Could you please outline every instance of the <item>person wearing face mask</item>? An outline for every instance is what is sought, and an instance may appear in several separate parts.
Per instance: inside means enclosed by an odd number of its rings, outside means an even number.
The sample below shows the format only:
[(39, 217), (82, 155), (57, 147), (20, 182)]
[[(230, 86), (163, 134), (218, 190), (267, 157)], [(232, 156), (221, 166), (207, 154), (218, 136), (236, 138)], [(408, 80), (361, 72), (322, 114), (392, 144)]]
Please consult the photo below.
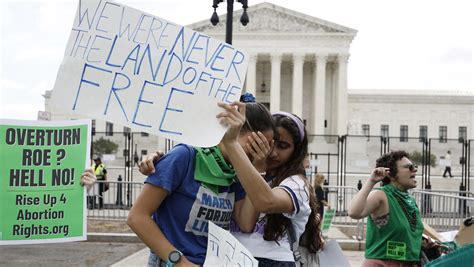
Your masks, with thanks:
[[(348, 215), (354, 219), (360, 219), (368, 217), (367, 226), (365, 260), (362, 266), (366, 267), (379, 266), (394, 266), (407, 267), (419, 266), (422, 242), (422, 236), (424, 228), (418, 207), (414, 199), (407, 191), (417, 186), (416, 175), (417, 167), (410, 159), (408, 154), (404, 151), (394, 151), (381, 156), (376, 162), (376, 166), (367, 181), (349, 204)], [(382, 182), (381, 188), (373, 189), (378, 182)]]

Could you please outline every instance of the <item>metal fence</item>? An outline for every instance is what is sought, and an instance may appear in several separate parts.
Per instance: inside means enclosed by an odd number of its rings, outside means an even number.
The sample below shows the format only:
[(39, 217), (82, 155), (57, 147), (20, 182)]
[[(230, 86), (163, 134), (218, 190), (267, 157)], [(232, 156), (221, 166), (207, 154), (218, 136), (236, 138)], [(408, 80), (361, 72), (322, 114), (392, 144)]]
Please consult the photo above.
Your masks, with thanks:
[(127, 217), (130, 209), (143, 188), (143, 183), (139, 182), (109, 181), (109, 189), (103, 193), (104, 181), (98, 181), (87, 193), (88, 218), (92, 219), (115, 220), (125, 220)]
[(412, 190), (411, 193), (415, 199), (422, 215), (423, 221), (438, 231), (443, 231), (458, 230), (461, 224), (464, 219), (471, 216), (474, 212), (474, 197), (472, 193), (451, 191), (445, 192), (433, 192), (425, 190)]

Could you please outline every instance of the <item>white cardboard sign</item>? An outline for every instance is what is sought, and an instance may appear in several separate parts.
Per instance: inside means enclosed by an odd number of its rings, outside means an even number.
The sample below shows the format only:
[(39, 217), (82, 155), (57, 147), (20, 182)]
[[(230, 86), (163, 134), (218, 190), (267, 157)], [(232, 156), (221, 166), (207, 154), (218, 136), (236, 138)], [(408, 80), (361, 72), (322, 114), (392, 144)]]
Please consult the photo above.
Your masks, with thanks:
[(246, 248), (229, 232), (215, 225), (213, 222), (209, 221), (208, 243), (205, 264), (204, 262), (204, 267), (236, 266), (245, 267), (258, 267), (258, 262)]
[(216, 102), (232, 102), (238, 99), (241, 94), (249, 57), (239, 49), (203, 34), (149, 14), (112, 1), (94, 0), (80, 0), (63, 61), (58, 72), (51, 102), (53, 108), (59, 108), (70, 114), (79, 114), (108, 121), (191, 145), (207, 147), (218, 143), (226, 130), (215, 117), (221, 111)]

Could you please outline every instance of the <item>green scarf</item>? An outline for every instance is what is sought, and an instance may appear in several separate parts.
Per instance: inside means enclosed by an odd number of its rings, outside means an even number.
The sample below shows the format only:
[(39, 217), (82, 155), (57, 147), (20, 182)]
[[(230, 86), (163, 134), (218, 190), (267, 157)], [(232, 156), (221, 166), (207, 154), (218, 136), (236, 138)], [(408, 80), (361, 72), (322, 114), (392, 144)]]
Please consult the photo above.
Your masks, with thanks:
[(417, 208), (415, 200), (410, 196), (408, 192), (404, 192), (400, 190), (391, 184), (390, 184), (383, 186), (390, 192), (391, 192), (401, 207), (413, 231), (416, 229), (417, 213)]
[(224, 158), (220, 149), (216, 146), (208, 148), (204, 148), (194, 147), (196, 151), (195, 161), (195, 165), (194, 180), (201, 182), (202, 185), (217, 194), (219, 190), (219, 186), (230, 186), (235, 180), (235, 172), (232, 166), (226, 162)]

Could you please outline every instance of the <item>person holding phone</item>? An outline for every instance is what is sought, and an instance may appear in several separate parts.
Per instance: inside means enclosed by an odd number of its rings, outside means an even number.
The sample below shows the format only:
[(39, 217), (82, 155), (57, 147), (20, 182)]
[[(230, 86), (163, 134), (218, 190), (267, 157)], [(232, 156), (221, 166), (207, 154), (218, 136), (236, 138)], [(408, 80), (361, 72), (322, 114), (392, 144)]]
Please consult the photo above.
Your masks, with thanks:
[[(366, 259), (363, 263), (362, 267), (383, 266), (419, 266), (422, 242), (423, 226), (419, 210), (414, 199), (407, 191), (417, 186), (416, 176), (417, 166), (409, 159), (409, 155), (404, 151), (392, 151), (377, 159), (375, 168), (367, 181), (349, 204), (348, 215), (354, 219), (361, 219), (368, 216), (365, 255)], [(377, 182), (382, 182), (382, 186), (373, 190)]]

